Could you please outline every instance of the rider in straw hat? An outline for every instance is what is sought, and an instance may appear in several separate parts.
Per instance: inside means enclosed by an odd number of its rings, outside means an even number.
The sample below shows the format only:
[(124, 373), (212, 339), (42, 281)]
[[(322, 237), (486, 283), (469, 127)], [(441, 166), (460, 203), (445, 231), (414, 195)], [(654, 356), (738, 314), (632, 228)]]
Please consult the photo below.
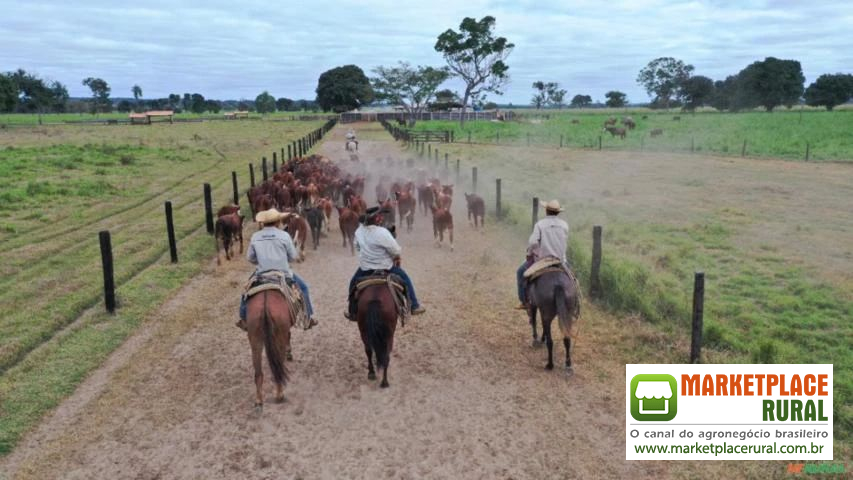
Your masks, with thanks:
[(533, 231), (528, 241), (527, 258), (517, 271), (517, 281), (518, 295), (520, 303), (516, 309), (527, 310), (527, 297), (526, 299), (524, 272), (536, 261), (542, 258), (551, 257), (559, 259), (563, 264), (567, 265), (566, 254), (569, 230), (568, 223), (557, 217), (563, 210), (557, 200), (551, 200), (544, 205), (546, 216), (535, 224)]
[[(299, 257), (290, 234), (281, 229), (282, 221), (288, 217), (290, 213), (282, 213), (273, 208), (260, 212), (256, 216), (256, 220), (264, 228), (253, 234), (247, 252), (247, 258), (250, 263), (257, 265), (256, 274), (269, 271), (277, 271), (282, 273), (284, 278), (294, 281), (302, 292), (305, 301), (306, 311), (309, 321), (309, 328), (318, 324), (314, 317), (307, 284), (292, 271), (289, 262)], [(241, 299), (240, 312), (240, 320), (236, 325), (246, 331), (246, 300), (245, 296)]]
[[(409, 276), (400, 266), (401, 248), (389, 230), (382, 226), (384, 214), (389, 212), (378, 207), (372, 207), (366, 211), (363, 222), (355, 232), (355, 246), (358, 251), (359, 263), (359, 268), (353, 276), (350, 283), (349, 292), (353, 291), (358, 280), (369, 275), (374, 271), (386, 270), (400, 277), (405, 285), (411, 308), (411, 313), (415, 315), (425, 313), (425, 308), (420, 305), (415, 294), (414, 286)], [(355, 307), (352, 296), (350, 298), (348, 311), (344, 313), (345, 317), (351, 320), (355, 320)]]

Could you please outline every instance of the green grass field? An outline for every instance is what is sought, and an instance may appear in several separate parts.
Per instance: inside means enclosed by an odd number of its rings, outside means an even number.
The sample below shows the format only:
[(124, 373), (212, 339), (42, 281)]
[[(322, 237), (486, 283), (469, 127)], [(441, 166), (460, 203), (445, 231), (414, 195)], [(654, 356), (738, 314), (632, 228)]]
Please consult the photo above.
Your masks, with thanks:
[[(550, 147), (512, 148), (479, 144), (433, 144), (442, 159), (447, 152), (453, 167), (457, 158), (461, 161), (461, 177), (457, 182), (457, 191), (471, 191), (471, 167), (478, 166), (478, 189), (494, 212), (495, 178), (501, 178), (505, 223), (516, 223), (521, 231), (530, 231), (531, 197), (562, 200), (572, 231), (570, 250), (573, 265), (584, 283), (589, 277), (592, 225), (604, 225), (603, 303), (619, 311), (635, 312), (680, 342), (689, 337), (693, 273), (701, 269), (706, 275), (704, 354), (707, 362), (764, 363), (831, 363), (835, 365), (835, 421), (837, 438), (849, 440), (853, 427), (853, 295), (853, 220), (848, 206), (853, 184), (849, 163), (810, 164), (768, 159), (730, 159), (713, 156), (648, 152), (556, 150)], [(476, 124), (481, 128), (501, 128), (484, 123)], [(687, 362), (687, 351), (682, 351), (681, 361)], [(524, 246), (519, 245), (520, 262)]]
[[(461, 129), (458, 122), (440, 121), (419, 121), (415, 128), (427, 130), (453, 130), (456, 142), (467, 142), (470, 134), (471, 142), (526, 146), (530, 135), (530, 145), (559, 148), (561, 140), (564, 147), (598, 149), (600, 136), (603, 149), (709, 153), (730, 156), (740, 156), (746, 140), (746, 156), (804, 160), (808, 146), (810, 161), (853, 161), (853, 110), (842, 110), (831, 112), (808, 110), (803, 112), (782, 110), (771, 113), (762, 112), (732, 113), (703, 112), (695, 114), (634, 111), (626, 112), (637, 122), (637, 129), (628, 132), (624, 140), (602, 131), (603, 122), (610, 116), (620, 118), (627, 113), (623, 111), (561, 111), (547, 110), (538, 115), (549, 115), (547, 119), (525, 110), (519, 120), (504, 122), (469, 122)], [(652, 138), (649, 133), (654, 129), (663, 129), (663, 135)], [(672, 120), (675, 115), (681, 117), (680, 121)]]
[[(0, 137), (0, 245), (5, 253), (1, 269), (0, 305), (5, 313), (0, 322), (0, 454), (10, 451), (19, 437), (63, 398), (146, 318), (147, 314), (209, 262), (214, 244), (204, 228), (203, 183), (211, 183), (215, 207), (232, 202), (231, 171), (236, 171), (242, 192), (249, 184), (248, 163), (259, 164), (261, 155), (269, 158), (283, 146), (324, 124), (320, 121), (301, 122), (214, 122), (148, 126), (59, 126), (16, 129)], [(103, 301), (98, 230), (111, 231), (119, 308), (115, 317), (99, 312)], [(172, 201), (180, 262), (173, 266), (169, 261), (165, 228), (164, 201)], [(91, 307), (95, 313), (84, 314)]]

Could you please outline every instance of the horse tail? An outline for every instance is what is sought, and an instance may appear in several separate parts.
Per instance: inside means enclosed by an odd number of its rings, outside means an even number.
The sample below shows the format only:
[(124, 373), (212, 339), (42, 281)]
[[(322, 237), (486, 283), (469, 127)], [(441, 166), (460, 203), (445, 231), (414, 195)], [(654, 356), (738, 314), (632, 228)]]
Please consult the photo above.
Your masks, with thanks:
[(283, 333), (279, 327), (275, 324), (275, 321), (270, 314), (267, 299), (268, 291), (263, 292), (264, 298), (263, 323), (265, 347), (267, 354), (268, 363), (273, 376), (274, 381), (278, 384), (284, 385), (288, 380), (288, 372), (283, 360), (285, 354), (282, 350), (283, 344), (277, 337)]
[(563, 286), (559, 285), (554, 285), (554, 299), (558, 316), (559, 325), (564, 337), (569, 337), (571, 315), (568, 309), (565, 291)]
[(366, 326), (368, 341), (371, 348), (375, 353), (377, 358), (377, 363), (379, 368), (387, 368), (389, 363), (388, 342), (389, 344), (390, 331), (387, 325), (383, 322), (381, 312), (381, 303), (377, 300), (369, 301), (366, 316)]

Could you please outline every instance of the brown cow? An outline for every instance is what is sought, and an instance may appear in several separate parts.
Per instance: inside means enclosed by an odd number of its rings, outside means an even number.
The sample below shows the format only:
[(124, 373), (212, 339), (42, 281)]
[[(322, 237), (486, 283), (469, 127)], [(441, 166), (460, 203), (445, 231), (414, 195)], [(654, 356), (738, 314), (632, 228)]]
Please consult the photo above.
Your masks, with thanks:
[(602, 130), (609, 132), (613, 137), (618, 136), (622, 139), (625, 139), (626, 135), (626, 131), (624, 128), (620, 128), (611, 126), (607, 126)]
[(420, 204), (423, 211), (423, 215), (427, 217), (429, 206), (434, 204), (434, 193), (431, 185), (427, 184), (417, 188), (418, 192), (418, 197), (417, 202)]
[(444, 240), (444, 231), (447, 230), (449, 235), (449, 240), (451, 252), (454, 250), (453, 243), (453, 222), (452, 215), (449, 210), (443, 208), (439, 208), (433, 205), (431, 208), (433, 215), (433, 221), (434, 237), (436, 241), (436, 246), (440, 248)]
[(326, 232), (330, 231), (330, 222), (334, 205), (332, 200), (328, 197), (324, 197), (319, 200), (317, 207), (323, 212), (325, 218), (326, 228)]
[(232, 255), (231, 249), (235, 240), (239, 240), (240, 244), (240, 253), (243, 254), (243, 238), (242, 234), (243, 226), (243, 216), (239, 213), (239, 206), (236, 212), (226, 214), (218, 217), (215, 223), (215, 232), (214, 239), (217, 252), (217, 264), (221, 266), (220, 247), (220, 243), (225, 253), (226, 259), (230, 261)]
[(663, 129), (657, 128), (659, 129), (654, 129), (650, 131), (650, 136), (653, 137), (659, 136), (663, 134)]
[(636, 124), (632, 118), (633, 117), (627, 116), (629, 117), (623, 117), (621, 120), (622, 123), (627, 129), (632, 130), (636, 127)]
[(350, 197), (349, 208), (353, 210), (357, 215), (362, 215), (366, 212), (367, 208), (366, 203), (363, 198), (359, 195), (354, 195)]
[(293, 239), (294, 245), (299, 252), (298, 262), (304, 261), (305, 257), (305, 247), (310, 227), (305, 217), (297, 214), (291, 214), (285, 221), (284, 230), (288, 232)]
[(350, 209), (343, 207), (338, 207), (339, 219), (339, 225), (341, 230), (343, 241), (343, 247), (347, 247), (347, 241), (349, 241), (352, 256), (354, 253), (354, 235), (359, 223), (359, 215)]
[(476, 230), (478, 228), (477, 219), (479, 216), (479, 226), (484, 227), (485, 204), (483, 198), (475, 194), (464, 193), (468, 209), (468, 219), (470, 224), (473, 216), (473, 225)]
[(405, 218), (407, 228), (407, 232), (411, 232), (413, 227), (414, 216), (416, 209), (416, 205), (415, 200), (410, 192), (406, 191), (395, 191), (395, 197), (397, 201), (397, 205), (399, 218), (399, 224), (402, 225)]
[(606, 121), (605, 119), (604, 125), (605, 127), (610, 126), (615, 126), (617, 119), (614, 117), (609, 117)]
[(435, 198), (436, 206), (449, 210), (451, 206), (452, 202), (453, 189), (453, 185), (443, 185), (440, 192), (436, 192)]

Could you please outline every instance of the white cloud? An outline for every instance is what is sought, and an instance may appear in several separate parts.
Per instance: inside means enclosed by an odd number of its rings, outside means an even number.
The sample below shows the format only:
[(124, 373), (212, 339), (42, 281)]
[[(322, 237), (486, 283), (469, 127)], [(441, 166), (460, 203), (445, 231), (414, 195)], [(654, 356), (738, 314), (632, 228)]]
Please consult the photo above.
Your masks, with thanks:
[[(448, 28), (457, 28), (463, 16), (495, 15), (498, 33), (517, 45), (509, 60), (512, 82), (502, 100), (518, 104), (527, 102), (532, 94), (530, 85), (534, 80), (559, 81), (570, 94), (583, 93), (600, 100), (608, 89), (624, 90), (632, 101), (645, 101), (646, 93), (634, 82), (638, 71), (653, 58), (672, 55), (696, 66), (696, 72), (719, 80), (768, 55), (800, 60), (808, 82), (827, 72), (850, 71), (853, 39), (845, 30), (853, 18), (853, 5), (843, 1), (815, 4), (790, 0), (615, 0), (611, 1), (493, 0), (411, 2), (410, 6), (394, 0), (343, 1), (319, 0), (309, 3), (217, 0), (176, 2), (153, 0), (128, 8), (117, 7), (115, 1), (0, 0), (0, 35), (4, 39), (0, 54), (0, 71), (22, 68), (65, 82), (73, 96), (88, 94), (80, 80), (91, 75), (107, 79), (115, 96), (129, 96), (132, 84), (142, 85), (146, 97), (164, 96), (172, 92), (199, 92), (214, 98), (252, 98), (265, 89), (278, 96), (311, 98), (320, 72), (338, 65), (355, 63), (368, 72), (375, 66), (406, 60), (416, 64), (440, 65), (443, 59), (432, 49), (437, 35)], [(814, 29), (814, 19), (833, 19)]]

